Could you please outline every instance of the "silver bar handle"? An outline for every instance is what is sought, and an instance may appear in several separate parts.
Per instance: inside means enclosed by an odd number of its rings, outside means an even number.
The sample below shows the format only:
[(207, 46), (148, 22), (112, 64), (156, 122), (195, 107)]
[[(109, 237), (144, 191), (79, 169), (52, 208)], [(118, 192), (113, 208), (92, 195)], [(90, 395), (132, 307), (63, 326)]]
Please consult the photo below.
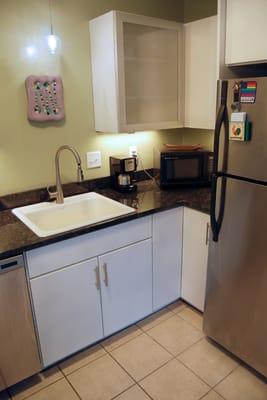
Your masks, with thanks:
[(96, 285), (97, 290), (100, 290), (100, 277), (99, 268), (98, 265), (95, 269), (96, 279), (95, 285)]
[(102, 267), (103, 267), (104, 275), (104, 282), (106, 287), (108, 287), (108, 278), (107, 265), (105, 262)]
[(206, 237), (205, 244), (208, 245), (209, 241), (209, 236), (210, 224), (211, 223), (207, 222), (206, 227)]

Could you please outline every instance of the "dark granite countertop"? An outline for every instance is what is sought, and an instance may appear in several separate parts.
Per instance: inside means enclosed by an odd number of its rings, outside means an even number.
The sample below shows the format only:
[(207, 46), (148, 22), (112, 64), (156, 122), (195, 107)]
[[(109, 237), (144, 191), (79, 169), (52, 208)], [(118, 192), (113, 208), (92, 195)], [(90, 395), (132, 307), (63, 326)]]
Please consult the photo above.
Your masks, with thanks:
[[(210, 188), (185, 188), (165, 190), (161, 190), (150, 180), (138, 182), (138, 192), (126, 194), (119, 193), (110, 188), (101, 188), (95, 189), (95, 191), (129, 206), (136, 208), (137, 212), (128, 216), (124, 216), (93, 225), (80, 228), (52, 236), (41, 238), (36, 235), (12, 214), (11, 210), (5, 210), (0, 212), (0, 259), (16, 255), (22, 253), (23, 251), (39, 247), (80, 235), (106, 227), (164, 210), (170, 209), (179, 206), (186, 206), (209, 214), (210, 204)], [(79, 190), (78, 193), (84, 192), (88, 190)]]

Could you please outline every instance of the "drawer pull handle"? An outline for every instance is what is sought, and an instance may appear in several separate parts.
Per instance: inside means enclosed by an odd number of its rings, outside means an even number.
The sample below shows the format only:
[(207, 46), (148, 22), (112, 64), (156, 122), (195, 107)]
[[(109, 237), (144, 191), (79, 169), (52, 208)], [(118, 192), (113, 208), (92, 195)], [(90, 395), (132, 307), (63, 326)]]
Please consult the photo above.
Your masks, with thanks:
[(99, 268), (98, 265), (95, 269), (96, 279), (95, 285), (96, 285), (97, 290), (100, 290), (100, 279)]
[(106, 287), (108, 287), (108, 279), (107, 264), (105, 263), (103, 264), (104, 278), (104, 282)]

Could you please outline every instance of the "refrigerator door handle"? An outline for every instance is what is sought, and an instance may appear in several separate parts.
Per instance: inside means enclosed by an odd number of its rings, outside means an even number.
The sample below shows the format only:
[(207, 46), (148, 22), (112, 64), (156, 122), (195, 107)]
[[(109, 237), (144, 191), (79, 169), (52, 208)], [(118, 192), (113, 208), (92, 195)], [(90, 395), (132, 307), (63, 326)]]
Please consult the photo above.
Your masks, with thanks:
[[(213, 175), (212, 179), (211, 190), (211, 227), (213, 239), (214, 242), (217, 242), (221, 228), (223, 220), (225, 206), (226, 188), (227, 180), (225, 176), (219, 176)], [(218, 211), (218, 217), (216, 218), (217, 201), (217, 197), (218, 179), (222, 180), (221, 184), (220, 193), (220, 201)]]
[(223, 169), (225, 170), (227, 166), (228, 146), (227, 147), (228, 127), (227, 102), (228, 81), (222, 81), (220, 90), (221, 92), (221, 100), (216, 120), (214, 136), (214, 153), (213, 170), (213, 174), (217, 174), (218, 172), (219, 155), (220, 155), (219, 149), (220, 145), (220, 138), (222, 126), (224, 125), (225, 131), (224, 139), (223, 164)]
[(225, 116), (226, 107), (225, 105), (221, 105), (219, 109), (217, 117), (215, 126), (214, 139), (214, 153), (213, 170), (213, 174), (217, 174), (218, 170), (219, 155), (219, 151), (220, 135), (222, 126), (224, 122)]
[(219, 209), (218, 214), (218, 218), (216, 218), (216, 213), (217, 207), (216, 203), (217, 199), (217, 182), (219, 177), (218, 170), (219, 159), (220, 151), (220, 137), (223, 124), (225, 129), (224, 136), (223, 161), (222, 167), (225, 172), (227, 169), (228, 147), (228, 124), (227, 105), (227, 101), (228, 81), (221, 81), (221, 98), (219, 110), (217, 116), (215, 127), (214, 140), (214, 153), (213, 170), (211, 182), (211, 228), (213, 236), (213, 241), (218, 241), (218, 237), (223, 219), (226, 185), (226, 178), (221, 177), (222, 181), (220, 199)]

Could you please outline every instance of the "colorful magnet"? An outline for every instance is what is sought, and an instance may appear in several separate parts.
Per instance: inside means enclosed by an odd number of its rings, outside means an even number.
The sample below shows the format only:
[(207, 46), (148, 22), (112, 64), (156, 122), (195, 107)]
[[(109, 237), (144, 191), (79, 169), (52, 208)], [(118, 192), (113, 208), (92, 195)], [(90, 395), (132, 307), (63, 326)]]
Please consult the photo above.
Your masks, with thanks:
[(243, 103), (255, 103), (256, 98), (257, 82), (255, 81), (244, 81), (240, 82), (240, 102)]

